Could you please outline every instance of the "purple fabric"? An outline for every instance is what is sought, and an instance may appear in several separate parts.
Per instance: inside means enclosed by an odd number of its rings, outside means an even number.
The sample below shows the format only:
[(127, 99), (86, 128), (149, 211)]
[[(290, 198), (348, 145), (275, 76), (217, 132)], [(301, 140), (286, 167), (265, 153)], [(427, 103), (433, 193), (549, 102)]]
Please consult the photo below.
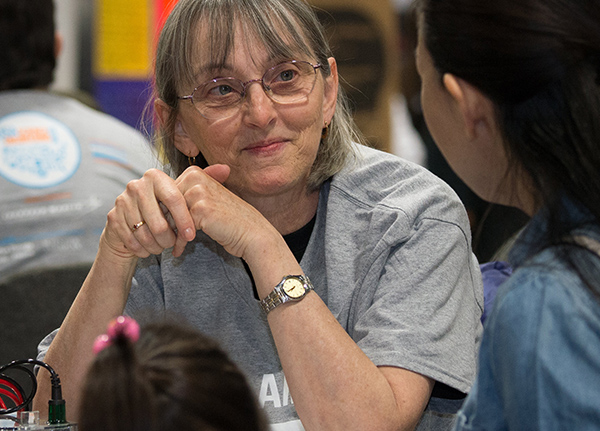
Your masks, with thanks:
[(484, 323), (487, 316), (491, 310), (495, 299), (498, 287), (512, 274), (512, 267), (507, 262), (501, 261), (494, 261), (486, 263), (480, 265), (480, 269), (482, 274), (484, 294), (484, 310), (481, 318), (481, 322)]

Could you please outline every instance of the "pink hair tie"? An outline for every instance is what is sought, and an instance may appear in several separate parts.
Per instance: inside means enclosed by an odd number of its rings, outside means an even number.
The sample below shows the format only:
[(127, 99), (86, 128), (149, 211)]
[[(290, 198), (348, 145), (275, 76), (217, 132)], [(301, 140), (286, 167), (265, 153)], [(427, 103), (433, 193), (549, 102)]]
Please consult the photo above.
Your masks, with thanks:
[(107, 329), (107, 333), (98, 336), (94, 342), (93, 348), (93, 352), (97, 354), (108, 346), (113, 344), (114, 340), (119, 336), (123, 336), (128, 339), (131, 343), (135, 343), (139, 339), (140, 329), (138, 323), (132, 318), (125, 316), (120, 316), (110, 322)]

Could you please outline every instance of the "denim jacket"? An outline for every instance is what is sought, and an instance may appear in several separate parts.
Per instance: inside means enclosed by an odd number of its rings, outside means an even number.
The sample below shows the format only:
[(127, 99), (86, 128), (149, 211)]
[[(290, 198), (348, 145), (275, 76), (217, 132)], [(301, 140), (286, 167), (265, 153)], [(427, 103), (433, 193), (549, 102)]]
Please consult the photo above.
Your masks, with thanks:
[[(583, 284), (577, 275), (558, 258), (556, 248), (548, 248), (538, 253), (532, 253), (532, 245), (546, 227), (543, 211), (532, 219), (508, 256), (514, 269), (512, 276), (500, 287), (493, 309), (486, 322), (480, 350), (478, 374), (473, 387), (457, 417), (455, 430), (596, 430), (600, 428), (600, 301)], [(600, 227), (596, 223), (575, 233), (600, 241)], [(566, 204), (565, 210), (571, 220), (584, 217), (573, 205)], [(600, 258), (592, 260), (600, 269)]]

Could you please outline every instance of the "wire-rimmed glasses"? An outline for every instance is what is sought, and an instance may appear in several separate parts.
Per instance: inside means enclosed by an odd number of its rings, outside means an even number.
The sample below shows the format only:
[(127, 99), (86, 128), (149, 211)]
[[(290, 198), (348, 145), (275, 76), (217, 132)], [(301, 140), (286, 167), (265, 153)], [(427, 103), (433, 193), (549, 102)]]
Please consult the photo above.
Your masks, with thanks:
[(261, 83), (263, 89), (270, 99), (277, 103), (284, 104), (296, 103), (305, 100), (312, 91), (316, 82), (316, 69), (320, 68), (321, 64), (314, 65), (306, 61), (293, 60), (280, 63), (266, 71), (261, 79), (255, 79), (244, 82), (236, 78), (229, 77), (213, 79), (195, 88), (190, 95), (177, 97), (181, 99), (189, 99), (203, 117), (214, 120), (229, 118), (237, 113), (247, 92), (247, 88), (253, 83)]

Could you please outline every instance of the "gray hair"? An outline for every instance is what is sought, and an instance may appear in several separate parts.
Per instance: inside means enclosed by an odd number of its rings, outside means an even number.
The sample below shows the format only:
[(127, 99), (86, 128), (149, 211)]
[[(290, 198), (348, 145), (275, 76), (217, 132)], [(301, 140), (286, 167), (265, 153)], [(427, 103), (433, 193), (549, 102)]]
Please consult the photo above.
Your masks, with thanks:
[[(181, 174), (188, 165), (188, 157), (176, 149), (173, 138), (178, 109), (178, 99), (182, 84), (194, 84), (193, 56), (198, 43), (195, 37), (190, 37), (200, 23), (207, 26), (207, 44), (212, 64), (223, 65), (233, 47), (236, 24), (241, 24), (245, 32), (253, 34), (262, 42), (270, 55), (291, 58), (299, 53), (314, 56), (322, 66), (319, 70), (327, 77), (331, 72), (328, 61), (332, 54), (323, 29), (312, 8), (303, 0), (182, 0), (177, 3), (164, 26), (158, 43), (155, 68), (155, 95), (172, 108), (168, 120), (157, 133), (156, 144), (170, 166), (172, 176)], [(344, 167), (353, 155), (352, 142), (364, 142), (351, 116), (347, 99), (340, 86), (338, 93), (336, 110), (325, 138), (321, 140), (317, 156), (310, 173), (308, 185), (309, 191), (317, 190), (325, 181)], [(199, 157), (201, 167), (208, 165), (203, 157)], [(284, 29), (287, 33), (283, 38), (277, 29)]]

